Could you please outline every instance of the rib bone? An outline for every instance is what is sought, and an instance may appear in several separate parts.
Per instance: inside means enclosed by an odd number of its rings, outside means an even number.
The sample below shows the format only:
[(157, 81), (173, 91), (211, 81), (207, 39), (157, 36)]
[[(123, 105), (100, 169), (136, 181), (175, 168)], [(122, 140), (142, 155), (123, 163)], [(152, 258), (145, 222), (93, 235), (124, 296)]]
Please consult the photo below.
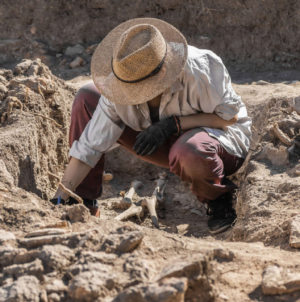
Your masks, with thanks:
[(128, 208), (128, 209), (113, 219), (117, 220), (122, 221), (127, 219), (131, 217), (136, 215), (139, 216), (142, 214), (143, 210), (144, 209), (140, 206), (137, 206), (133, 204)]

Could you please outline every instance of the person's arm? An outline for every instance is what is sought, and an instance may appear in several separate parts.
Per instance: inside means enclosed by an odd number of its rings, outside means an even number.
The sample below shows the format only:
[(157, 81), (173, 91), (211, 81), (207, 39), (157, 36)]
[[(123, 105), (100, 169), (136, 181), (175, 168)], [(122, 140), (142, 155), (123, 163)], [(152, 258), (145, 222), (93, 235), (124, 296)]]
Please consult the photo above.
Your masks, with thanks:
[[(102, 155), (104, 153), (118, 140), (122, 133), (124, 128), (122, 123), (114, 107), (108, 100), (101, 96), (100, 101), (90, 121), (85, 128), (78, 141), (74, 141), (69, 153), (71, 159), (62, 179), (64, 186), (73, 192), (86, 176), (92, 168), (94, 168)], [(59, 188), (53, 198), (58, 198), (59, 196), (66, 201), (69, 196), (60, 189)]]
[[(91, 169), (92, 168), (83, 162), (75, 158), (71, 158), (71, 159), (68, 166), (65, 171), (63, 178), (62, 177), (63, 184), (65, 187), (72, 191), (74, 191), (76, 188), (82, 181), (87, 175)], [(60, 195), (62, 199), (67, 200), (69, 196), (68, 194), (64, 192), (59, 188), (53, 198), (58, 198)]]
[(234, 124), (238, 121), (238, 117), (237, 115), (232, 118), (229, 120), (225, 120), (217, 115), (218, 114), (210, 113), (200, 113), (194, 115), (179, 117), (182, 131), (183, 130), (187, 130), (199, 127), (218, 128), (222, 129), (226, 127), (230, 126)]

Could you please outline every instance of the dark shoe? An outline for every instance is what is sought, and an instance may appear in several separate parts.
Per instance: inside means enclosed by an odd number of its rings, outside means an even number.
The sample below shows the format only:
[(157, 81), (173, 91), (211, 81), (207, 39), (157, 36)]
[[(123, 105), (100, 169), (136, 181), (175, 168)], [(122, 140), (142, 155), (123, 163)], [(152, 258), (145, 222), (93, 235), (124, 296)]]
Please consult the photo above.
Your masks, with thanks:
[(208, 221), (208, 226), (210, 234), (217, 234), (225, 231), (231, 227), (234, 223), (236, 219), (236, 213), (232, 206), (232, 199), (233, 197), (231, 193), (227, 192), (227, 193), (223, 194), (216, 199), (208, 203), (207, 215), (211, 216)]
[[(98, 204), (97, 200), (85, 199), (83, 199), (84, 205), (89, 209), (92, 216), (98, 217), (100, 216), (100, 212), (98, 208)], [(62, 198), (60, 203), (63, 205), (71, 205), (78, 204), (78, 201), (75, 199), (71, 197), (69, 197), (67, 204)], [(58, 198), (54, 198), (49, 201), (54, 205), (58, 205)]]

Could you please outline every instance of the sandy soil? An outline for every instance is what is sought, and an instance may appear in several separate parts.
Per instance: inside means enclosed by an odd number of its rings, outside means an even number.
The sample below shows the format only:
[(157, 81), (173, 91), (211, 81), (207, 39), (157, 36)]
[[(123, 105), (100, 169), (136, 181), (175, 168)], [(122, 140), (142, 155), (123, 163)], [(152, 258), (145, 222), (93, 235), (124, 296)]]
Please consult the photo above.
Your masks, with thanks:
[[(189, 191), (189, 184), (182, 183), (179, 178), (163, 169), (141, 161), (121, 148), (116, 149), (107, 154), (106, 171), (115, 177), (104, 185), (103, 196), (99, 199), (101, 219), (90, 216), (82, 206), (52, 206), (48, 200), (57, 186), (57, 181), (48, 175), (49, 171), (61, 176), (67, 160), (67, 131), (72, 100), (75, 92), (91, 78), (84, 73), (66, 82), (57, 78), (38, 61), (28, 61), (17, 66), (14, 73), (1, 69), (2, 93), (0, 108), (1, 123), (0, 129), (0, 301), (147, 301), (151, 302), (184, 301), (298, 301), (300, 297), (300, 282), (298, 249), (300, 245), (298, 229), (299, 214), (298, 189), (300, 185), (298, 165), (300, 154), (298, 147), (293, 148), (280, 140), (274, 131), (273, 124), (277, 123), (288, 141), (298, 141), (300, 125), (300, 86), (299, 82), (275, 83), (259, 83), (256, 75), (248, 75), (248, 85), (241, 79), (233, 86), (242, 97), (253, 120), (253, 135), (250, 153), (242, 169), (232, 177), (239, 187), (236, 207), (238, 218), (235, 226), (226, 232), (213, 237), (208, 234), (206, 210)], [(129, 190), (131, 181), (140, 180), (144, 185), (134, 196), (134, 202), (139, 202), (154, 191), (156, 175), (164, 171), (168, 173), (168, 181), (165, 192), (165, 201), (158, 209), (160, 230), (153, 227), (148, 213), (139, 220), (136, 216), (123, 223), (112, 219), (123, 211), (114, 206), (122, 199), (119, 192)], [(16, 104), (8, 115), (13, 96), (22, 103), (22, 109)], [(41, 114), (42, 118), (32, 114)]]

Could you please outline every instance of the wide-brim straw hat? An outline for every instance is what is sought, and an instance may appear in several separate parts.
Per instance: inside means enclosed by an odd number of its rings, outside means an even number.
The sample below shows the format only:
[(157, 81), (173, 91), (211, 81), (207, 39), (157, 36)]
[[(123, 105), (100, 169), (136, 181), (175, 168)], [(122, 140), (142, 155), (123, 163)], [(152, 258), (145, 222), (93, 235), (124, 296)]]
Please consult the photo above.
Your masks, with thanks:
[(98, 46), (93, 55), (91, 65), (92, 78), (100, 93), (113, 102), (125, 105), (136, 105), (149, 101), (163, 92), (178, 78), (185, 65), (187, 58), (187, 43), (185, 38), (175, 27), (161, 20), (150, 18), (139, 18), (130, 20), (119, 25), (108, 34)]

